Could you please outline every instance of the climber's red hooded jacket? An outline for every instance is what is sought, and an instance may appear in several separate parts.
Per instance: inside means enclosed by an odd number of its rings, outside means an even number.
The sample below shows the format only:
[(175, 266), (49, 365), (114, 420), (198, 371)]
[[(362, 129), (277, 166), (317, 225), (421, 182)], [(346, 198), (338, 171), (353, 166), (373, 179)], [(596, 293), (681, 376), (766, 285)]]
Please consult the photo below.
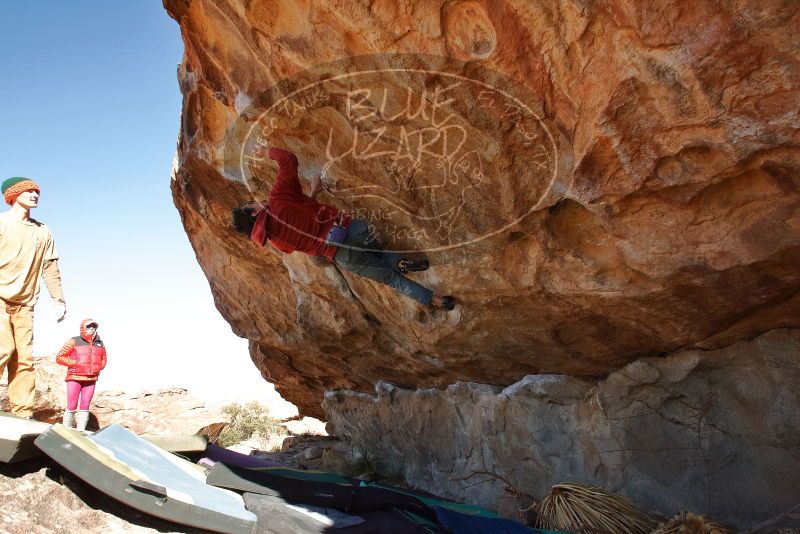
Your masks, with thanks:
[(86, 319), (81, 322), (80, 329), (80, 335), (69, 339), (58, 353), (56, 357), (57, 363), (68, 367), (66, 381), (96, 381), (101, 370), (105, 368), (107, 361), (106, 350), (104, 344), (95, 331), (94, 336), (90, 336), (86, 329), (86, 325), (92, 323), (99, 324), (91, 319)]
[(268, 156), (279, 164), (276, 180), (269, 194), (269, 208), (258, 215), (251, 236), (252, 240), (263, 247), (267, 241), (283, 253), (298, 251), (315, 256), (323, 256), (332, 262), (338, 248), (325, 242), (331, 228), (337, 221), (344, 226), (349, 226), (351, 218), (341, 214), (335, 207), (323, 204), (304, 194), (298, 176), (298, 161), (295, 155), (284, 149), (270, 147)]

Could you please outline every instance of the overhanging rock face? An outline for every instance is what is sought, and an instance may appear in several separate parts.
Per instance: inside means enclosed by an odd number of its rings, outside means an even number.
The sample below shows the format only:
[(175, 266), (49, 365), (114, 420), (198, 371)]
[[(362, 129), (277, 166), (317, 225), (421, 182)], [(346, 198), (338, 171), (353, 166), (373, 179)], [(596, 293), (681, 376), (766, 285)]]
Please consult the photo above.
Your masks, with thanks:
[[(179, 22), (187, 52), (178, 74), (184, 101), (173, 197), (219, 309), (238, 334), (251, 340), (251, 356), (262, 374), (306, 414), (319, 415), (323, 391), (337, 388), (370, 391), (378, 379), (409, 387), (441, 387), (459, 381), (508, 385), (532, 373), (600, 377), (638, 358), (686, 348), (720, 348), (778, 327), (800, 327), (800, 158), (798, 124), (800, 69), (799, 13), (794, 2), (634, 2), (421, 1), (411, 2), (165, 0), (166, 10)], [(265, 141), (297, 152), (304, 175), (325, 170), (326, 201), (375, 223), (387, 247), (429, 254), (434, 268), (414, 278), (444, 293), (456, 295), (464, 307), (459, 324), (386, 289), (298, 254), (288, 256), (257, 247), (230, 230), (230, 209), (247, 198), (267, 196), (275, 168), (253, 158), (254, 145)]]
[[(800, 499), (800, 394), (795, 387), (800, 378), (797, 356), (800, 351), (800, 331), (783, 329), (716, 351), (687, 350), (664, 358), (644, 358), (628, 365), (596, 385), (582, 379), (553, 375), (530, 376), (506, 388), (460, 382), (443, 390), (405, 390), (381, 383), (375, 395), (342, 391), (328, 393), (323, 405), (337, 435), (381, 458), (385, 471), (402, 473), (410, 483), (444, 496), (477, 503), (512, 514), (548, 493), (553, 484), (570, 481), (596, 484), (631, 497), (642, 509), (670, 516), (684, 509), (707, 514), (724, 523), (744, 529), (761, 524), (774, 526), (769, 520), (793, 510)], [(507, 485), (524, 496), (516, 503), (505, 490)]]

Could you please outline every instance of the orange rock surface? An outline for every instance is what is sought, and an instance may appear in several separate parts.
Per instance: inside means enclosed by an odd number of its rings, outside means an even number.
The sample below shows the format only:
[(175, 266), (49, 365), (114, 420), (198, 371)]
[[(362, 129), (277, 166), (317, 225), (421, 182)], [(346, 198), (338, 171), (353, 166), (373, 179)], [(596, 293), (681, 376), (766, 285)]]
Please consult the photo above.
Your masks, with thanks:
[[(800, 118), (800, 7), (790, 0), (666, 2), (501, 1), (165, 0), (166, 11), (180, 23), (186, 55), (178, 71), (184, 106), (172, 193), (219, 310), (239, 335), (250, 339), (251, 356), (263, 375), (306, 414), (319, 415), (323, 390), (338, 388), (371, 391), (377, 379), (408, 387), (442, 386), (461, 380), (506, 385), (535, 372), (601, 377), (638, 358), (689, 348), (719, 348), (776, 328), (800, 326)], [(413, 278), (461, 302), (461, 318), (430, 311), (388, 289), (297, 253), (290, 256), (258, 248), (230, 228), (230, 209), (245, 199), (267, 197), (276, 167), (251, 155), (256, 143), (293, 149), (305, 177), (324, 170), (327, 191), (320, 199), (373, 221), (387, 247), (428, 254), (433, 268)]]

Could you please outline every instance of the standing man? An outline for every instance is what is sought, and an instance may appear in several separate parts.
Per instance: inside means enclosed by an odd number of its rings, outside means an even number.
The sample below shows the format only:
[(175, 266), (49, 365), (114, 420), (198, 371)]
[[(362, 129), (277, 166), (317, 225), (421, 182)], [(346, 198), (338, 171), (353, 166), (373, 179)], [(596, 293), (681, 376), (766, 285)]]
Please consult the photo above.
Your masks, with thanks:
[(43, 278), (55, 305), (57, 321), (62, 321), (67, 311), (62, 291), (60, 274), (57, 261), (58, 257), (51, 232), (48, 227), (30, 217), (30, 210), (38, 206), (40, 190), (37, 184), (28, 178), (14, 177), (5, 180), (0, 188), (6, 202), (12, 208), (0, 215), (0, 374), (8, 367), (8, 394), (11, 412), (21, 417), (31, 418), (33, 413), (35, 388), (35, 374), (33, 362), (33, 313), (40, 289), (39, 278)]

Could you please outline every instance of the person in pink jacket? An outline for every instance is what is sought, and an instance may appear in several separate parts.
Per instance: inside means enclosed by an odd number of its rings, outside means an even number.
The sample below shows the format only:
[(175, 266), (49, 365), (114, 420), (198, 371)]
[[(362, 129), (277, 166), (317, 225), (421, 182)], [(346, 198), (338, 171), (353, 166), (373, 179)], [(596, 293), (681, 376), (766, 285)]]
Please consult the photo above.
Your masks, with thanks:
[(80, 335), (69, 339), (58, 353), (56, 359), (57, 363), (67, 367), (66, 383), (67, 393), (67, 407), (64, 413), (63, 420), (64, 426), (69, 427), (75, 426), (78, 430), (85, 430), (89, 419), (89, 409), (99, 375), (101, 370), (105, 368), (107, 361), (106, 349), (104, 344), (97, 334), (98, 322), (91, 319), (86, 319), (81, 322)]

